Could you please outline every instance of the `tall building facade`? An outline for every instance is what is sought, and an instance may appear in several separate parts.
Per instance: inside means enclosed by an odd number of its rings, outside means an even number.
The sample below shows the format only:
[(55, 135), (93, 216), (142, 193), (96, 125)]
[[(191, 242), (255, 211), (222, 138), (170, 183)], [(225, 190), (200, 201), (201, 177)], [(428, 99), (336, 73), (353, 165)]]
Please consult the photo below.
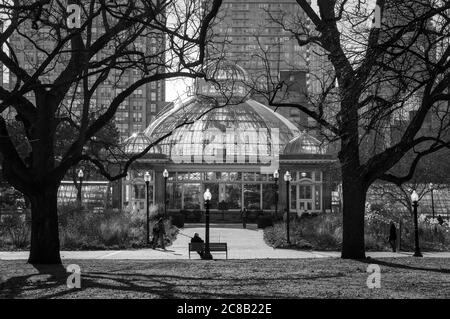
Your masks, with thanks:
[[(119, 107), (115, 115), (115, 124), (120, 133), (121, 141), (133, 134), (142, 131), (151, 123), (158, 113), (165, 105), (165, 81), (147, 83), (134, 91)], [(30, 74), (34, 73), (47, 56), (41, 50), (51, 50), (56, 43), (48, 35), (51, 30), (45, 26), (40, 27), (35, 31), (30, 24), (24, 24), (21, 29), (39, 45), (39, 49), (23, 36), (15, 33), (9, 38), (9, 43), (15, 54), (20, 66)], [(127, 67), (120, 70), (112, 69), (106, 79), (99, 85), (91, 99), (91, 112), (105, 110), (119, 93), (144, 76), (140, 68)], [(152, 36), (138, 37), (133, 43), (133, 49), (149, 55), (159, 52), (164, 52), (165, 40), (163, 36), (155, 32)], [(81, 85), (71, 88), (64, 103), (61, 107), (61, 111), (69, 114), (75, 118), (81, 115), (82, 93)], [(51, 83), (64, 69), (70, 55), (61, 54), (50, 70), (40, 77), (40, 81)], [(92, 42), (105, 33), (104, 29), (99, 20), (92, 25)], [(97, 54), (97, 59), (103, 59), (113, 54), (115, 48), (111, 45)], [(4, 80), (6, 87), (13, 88), (16, 82), (15, 76), (10, 72)], [(29, 93), (27, 97), (33, 101), (33, 94)], [(93, 84), (94, 77), (88, 81)], [(9, 110), (9, 116), (15, 112)]]
[[(255, 87), (262, 86), (262, 91), (270, 91), (270, 84), (282, 81), (286, 85), (279, 95), (283, 102), (288, 102), (308, 104), (307, 93), (320, 89), (318, 82), (326, 59), (320, 55), (320, 50), (312, 45), (300, 46), (290, 31), (286, 30), (278, 21), (289, 27), (301, 25), (308, 29), (311, 24), (307, 16), (295, 0), (275, 0), (271, 1), (251, 0), (245, 1), (225, 0), (222, 6), (222, 12), (218, 17), (217, 22), (213, 29), (214, 34), (217, 38), (216, 43), (223, 43), (217, 46), (217, 54), (222, 54), (227, 60), (235, 62), (244, 68), (248, 73), (250, 80)], [(312, 120), (295, 108), (280, 108), (276, 110), (295, 123), (302, 129), (306, 129)], [(267, 103), (267, 96), (256, 94), (253, 98), (263, 103)]]

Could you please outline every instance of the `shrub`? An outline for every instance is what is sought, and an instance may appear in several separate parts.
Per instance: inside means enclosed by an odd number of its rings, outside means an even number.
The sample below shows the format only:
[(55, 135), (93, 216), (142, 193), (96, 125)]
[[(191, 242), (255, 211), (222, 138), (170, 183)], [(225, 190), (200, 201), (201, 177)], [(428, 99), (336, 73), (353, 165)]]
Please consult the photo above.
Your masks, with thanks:
[[(103, 212), (94, 213), (75, 207), (66, 206), (60, 208), (60, 230), (61, 246), (67, 249), (119, 249), (144, 247), (146, 243), (147, 219), (145, 210), (140, 210), (124, 212), (117, 209), (110, 209)], [(150, 240), (152, 227), (162, 215), (163, 210), (155, 205), (149, 208), (149, 220)], [(165, 220), (166, 234), (166, 240), (168, 246), (176, 237), (176, 229), (171, 224), (170, 220)]]
[(9, 242), (13, 247), (18, 249), (25, 248), (29, 245), (30, 237), (30, 226), (28, 221), (24, 218), (18, 214), (13, 214), (9, 215), (3, 216), (1, 224), (2, 232)]

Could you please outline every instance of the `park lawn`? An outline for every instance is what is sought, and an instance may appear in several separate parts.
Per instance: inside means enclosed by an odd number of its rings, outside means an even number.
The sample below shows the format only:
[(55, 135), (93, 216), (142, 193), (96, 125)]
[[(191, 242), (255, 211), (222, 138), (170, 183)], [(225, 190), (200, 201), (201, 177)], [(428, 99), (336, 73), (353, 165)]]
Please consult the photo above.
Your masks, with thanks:
[[(404, 257), (402, 258), (384, 258), (361, 261), (330, 258), (318, 259), (309, 259), (217, 260), (213, 261), (187, 260), (164, 261), (158, 260), (64, 260), (64, 267), (70, 264), (78, 264), (81, 268), (81, 289), (70, 289), (65, 285), (68, 274), (63, 267), (47, 266), (36, 268), (22, 261), (0, 261), (0, 298), (238, 298), (450, 298), (450, 260), (441, 258), (422, 258)], [(371, 262), (381, 266), (381, 289), (370, 289), (365, 285), (368, 276), (367, 267)]]

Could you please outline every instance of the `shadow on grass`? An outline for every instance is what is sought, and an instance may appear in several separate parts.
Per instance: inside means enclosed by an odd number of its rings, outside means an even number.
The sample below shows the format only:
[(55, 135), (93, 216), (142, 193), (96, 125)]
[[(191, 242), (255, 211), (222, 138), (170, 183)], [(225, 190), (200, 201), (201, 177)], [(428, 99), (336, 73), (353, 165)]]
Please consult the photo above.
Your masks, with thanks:
[(343, 274), (329, 274), (306, 276), (290, 276), (276, 275), (270, 278), (246, 277), (228, 277), (208, 276), (200, 277), (177, 275), (165, 275), (126, 272), (129, 268), (108, 272), (81, 272), (81, 289), (70, 289), (66, 287), (66, 280), (69, 275), (63, 265), (34, 265), (38, 273), (21, 276), (12, 277), (0, 284), (0, 298), (36, 298), (40, 299), (55, 298), (96, 298), (105, 296), (109, 298), (120, 298), (124, 296), (140, 298), (171, 299), (182, 298), (231, 298), (235, 299), (264, 298), (296, 298), (295, 294), (272, 291), (268, 294), (260, 292), (256, 289), (250, 292), (244, 292), (240, 287), (247, 286), (261, 287), (268, 283), (275, 281), (283, 282), (290, 282), (294, 280), (317, 280), (343, 277)]
[(368, 258), (366, 259), (362, 259), (356, 260), (367, 264), (377, 264), (381, 266), (383, 266), (402, 269), (411, 270), (424, 271), (435, 272), (439, 273), (450, 274), (450, 269), (435, 268), (431, 268), (419, 267), (407, 265), (385, 261), (380, 260), (372, 258)]

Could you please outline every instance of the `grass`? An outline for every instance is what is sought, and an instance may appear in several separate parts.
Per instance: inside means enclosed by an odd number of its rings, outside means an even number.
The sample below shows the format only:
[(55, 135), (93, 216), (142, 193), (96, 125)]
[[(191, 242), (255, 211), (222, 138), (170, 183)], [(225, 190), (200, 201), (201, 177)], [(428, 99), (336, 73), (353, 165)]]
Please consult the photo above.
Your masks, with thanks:
[[(191, 260), (164, 261), (108, 260), (64, 260), (64, 267), (70, 264), (78, 264), (81, 268), (81, 289), (70, 289), (65, 285), (68, 274), (62, 266), (42, 266), (37, 268), (22, 261), (1, 261), (0, 266), (0, 298), (237, 298), (450, 298), (450, 266), (448, 259), (436, 258), (420, 258), (406, 257), (358, 261), (327, 258), (323, 259), (279, 260), (223, 260), (211, 261)], [(366, 287), (367, 267), (371, 262), (381, 266), (381, 289), (370, 289)]]

